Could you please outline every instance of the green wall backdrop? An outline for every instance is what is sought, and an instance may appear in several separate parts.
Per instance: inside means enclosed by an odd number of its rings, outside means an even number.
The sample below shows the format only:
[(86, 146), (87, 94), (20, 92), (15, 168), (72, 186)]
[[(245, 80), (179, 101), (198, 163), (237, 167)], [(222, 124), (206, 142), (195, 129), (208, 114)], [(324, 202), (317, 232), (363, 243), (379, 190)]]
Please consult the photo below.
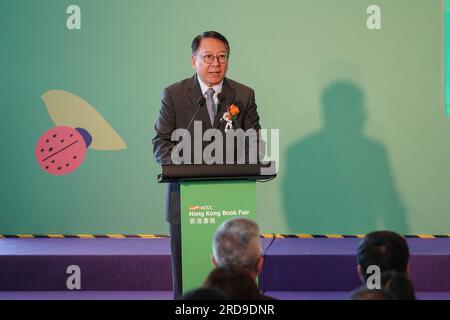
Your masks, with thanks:
[[(164, 217), (164, 186), (155, 183), (159, 167), (153, 160), (151, 141), (162, 89), (169, 84), (192, 75), (190, 63), (190, 41), (204, 30), (218, 30), (227, 37), (231, 45), (229, 77), (254, 88), (263, 127), (280, 129), (280, 176), (270, 183), (258, 184), (258, 217), (263, 232), (360, 234), (375, 229), (386, 228), (409, 234), (421, 233), (450, 234), (450, 121), (444, 114), (443, 79), (443, 1), (415, 0), (250, 0), (246, 1), (166, 0), (27, 1), (3, 0), (0, 5), (0, 79), (1, 97), (0, 234), (93, 233), (167, 233)], [(42, 93), (52, 89), (66, 90), (80, 96), (94, 106), (124, 139), (129, 147), (122, 151), (88, 151), (86, 161), (75, 171), (65, 176), (49, 176), (37, 164), (34, 153), (37, 139), (53, 125), (41, 97)], [(382, 30), (368, 30), (366, 8), (375, 3), (381, 7)], [(66, 9), (71, 3), (81, 7), (81, 30), (68, 31)]]

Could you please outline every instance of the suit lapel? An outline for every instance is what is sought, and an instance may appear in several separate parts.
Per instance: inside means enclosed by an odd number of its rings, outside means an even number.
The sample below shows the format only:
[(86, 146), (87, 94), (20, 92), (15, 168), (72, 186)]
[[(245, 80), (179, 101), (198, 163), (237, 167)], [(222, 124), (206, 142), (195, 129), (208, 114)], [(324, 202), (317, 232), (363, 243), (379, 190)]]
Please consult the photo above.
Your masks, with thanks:
[(222, 88), (222, 94), (224, 95), (225, 99), (221, 104), (220, 101), (217, 107), (217, 112), (215, 117), (213, 127), (218, 129), (221, 124), (220, 120), (227, 109), (234, 101), (235, 97), (235, 92), (233, 87), (232, 89), (229, 82), (226, 77), (224, 80)]
[[(196, 111), (198, 106), (197, 103), (198, 99), (202, 96), (201, 88), (196, 75), (195, 73), (192, 79), (191, 84), (188, 88), (188, 96), (190, 101), (195, 108)], [(211, 128), (211, 124), (208, 112), (205, 104), (201, 106), (199, 111), (197, 117), (199, 117), (202, 121), (203, 130)]]

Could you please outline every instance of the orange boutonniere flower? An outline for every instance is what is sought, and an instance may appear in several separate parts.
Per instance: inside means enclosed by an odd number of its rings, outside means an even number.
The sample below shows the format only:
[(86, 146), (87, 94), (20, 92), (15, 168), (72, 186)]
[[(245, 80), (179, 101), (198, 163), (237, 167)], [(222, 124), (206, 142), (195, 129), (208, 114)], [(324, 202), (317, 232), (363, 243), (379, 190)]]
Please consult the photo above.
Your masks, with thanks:
[(228, 107), (226, 112), (224, 113), (222, 117), (221, 122), (225, 121), (226, 123), (225, 127), (225, 131), (226, 133), (229, 129), (233, 129), (233, 122), (239, 114), (240, 112), (239, 108), (234, 104), (233, 104)]
[(232, 104), (233, 105), (230, 105), (228, 112), (230, 116), (231, 119), (229, 120), (232, 120), (236, 118), (240, 111), (238, 107), (236, 105)]

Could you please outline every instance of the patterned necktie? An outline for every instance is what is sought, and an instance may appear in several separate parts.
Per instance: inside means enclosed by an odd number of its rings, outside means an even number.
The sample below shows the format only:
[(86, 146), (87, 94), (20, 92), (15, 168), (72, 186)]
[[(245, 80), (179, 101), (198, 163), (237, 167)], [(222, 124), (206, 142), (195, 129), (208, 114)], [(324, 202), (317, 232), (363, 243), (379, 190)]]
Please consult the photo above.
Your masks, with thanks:
[(209, 88), (206, 92), (206, 96), (207, 96), (206, 100), (206, 104), (212, 127), (214, 123), (215, 113), (215, 104), (213, 98), (213, 96), (215, 92), (213, 88)]

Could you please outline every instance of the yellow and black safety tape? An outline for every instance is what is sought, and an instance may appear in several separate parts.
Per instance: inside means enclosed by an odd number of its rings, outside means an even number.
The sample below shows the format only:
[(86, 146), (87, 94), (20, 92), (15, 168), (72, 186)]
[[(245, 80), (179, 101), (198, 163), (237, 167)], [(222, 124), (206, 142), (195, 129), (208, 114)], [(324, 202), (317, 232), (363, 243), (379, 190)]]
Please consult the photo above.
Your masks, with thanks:
[(133, 238), (153, 239), (156, 238), (168, 238), (168, 235), (160, 234), (138, 234), (134, 235), (122, 234), (74, 234), (72, 235), (56, 234), (34, 235), (28, 234), (17, 234), (13, 235), (0, 235), (0, 238), (22, 238), (20, 239), (44, 238), (48, 239), (49, 238), (77, 238), (82, 239), (105, 238), (116, 239)]
[[(30, 234), (7, 234), (3, 235), (0, 235), (0, 238), (6, 239), (11, 238), (29, 239), (36, 238), (76, 238), (83, 239), (106, 238), (114, 239), (135, 238), (147, 239), (168, 238), (170, 235), (162, 234), (92, 234), (74, 234), (72, 235), (56, 234), (34, 235)], [(276, 234), (267, 233), (261, 234), (261, 238), (272, 239), (298, 238), (301, 239), (324, 238), (332, 239), (355, 238), (364, 238), (366, 235), (348, 235), (328, 234), (324, 235), (302, 234)], [(446, 235), (435, 235), (420, 234), (416, 235), (404, 235), (405, 238), (416, 238), (427, 239), (446, 238), (450, 238), (450, 234)]]
[[(277, 239), (292, 238), (308, 239), (317, 238), (339, 239), (348, 238), (358, 238), (362, 239), (366, 236), (362, 234), (358, 235), (350, 235), (328, 234), (322, 235), (304, 234), (262, 234), (261, 237), (264, 238), (270, 238), (268, 239), (275, 238)], [(420, 238), (425, 239), (446, 238), (450, 238), (450, 234), (446, 235), (436, 235), (420, 234), (415, 235), (402, 235), (406, 238)]]

